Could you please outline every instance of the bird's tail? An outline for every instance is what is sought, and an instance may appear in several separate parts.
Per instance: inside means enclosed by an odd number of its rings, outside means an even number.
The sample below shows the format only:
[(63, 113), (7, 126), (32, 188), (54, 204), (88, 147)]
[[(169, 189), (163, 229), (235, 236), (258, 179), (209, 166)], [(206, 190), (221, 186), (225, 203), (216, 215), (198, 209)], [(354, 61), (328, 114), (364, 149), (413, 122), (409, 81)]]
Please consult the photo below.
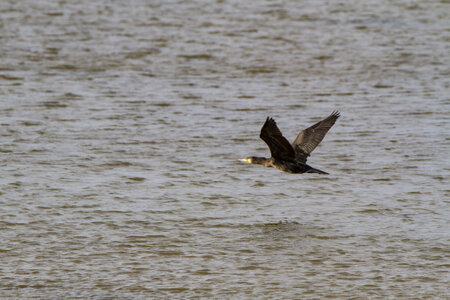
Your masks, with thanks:
[(311, 167), (308, 171), (305, 172), (310, 173), (314, 173), (323, 174), (328, 174), (326, 175), (330, 174), (321, 170), (317, 169)]

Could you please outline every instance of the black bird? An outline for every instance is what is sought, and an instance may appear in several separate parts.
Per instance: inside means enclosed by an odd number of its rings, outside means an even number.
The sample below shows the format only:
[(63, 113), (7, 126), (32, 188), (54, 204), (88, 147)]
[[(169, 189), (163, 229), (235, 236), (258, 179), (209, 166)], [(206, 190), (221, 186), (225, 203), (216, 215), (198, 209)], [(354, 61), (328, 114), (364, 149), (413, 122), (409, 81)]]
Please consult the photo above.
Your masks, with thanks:
[(268, 167), (272, 167), (290, 173), (310, 173), (329, 174), (306, 164), (307, 158), (310, 154), (319, 144), (322, 141), (326, 134), (340, 116), (339, 111), (333, 111), (330, 116), (308, 128), (300, 132), (295, 140), (291, 145), (281, 132), (272, 118), (268, 117), (261, 130), (260, 137), (269, 147), (271, 154), (271, 158), (257, 157), (249, 157), (239, 160), (251, 164), (260, 164)]

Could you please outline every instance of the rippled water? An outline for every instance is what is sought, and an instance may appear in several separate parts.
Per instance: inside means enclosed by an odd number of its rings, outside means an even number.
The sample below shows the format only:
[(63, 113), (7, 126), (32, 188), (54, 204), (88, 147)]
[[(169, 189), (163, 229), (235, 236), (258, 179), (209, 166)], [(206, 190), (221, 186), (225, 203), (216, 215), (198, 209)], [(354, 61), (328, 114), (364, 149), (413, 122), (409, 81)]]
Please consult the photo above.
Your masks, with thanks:
[[(449, 298), (449, 158), (450, 11), (448, 1), (215, 1), (1, 1), (0, 6), (0, 159), (2, 174), (0, 181), (0, 298), (180, 299), (195, 298), (235, 299), (380, 298), (402, 299)], [(342, 116), (309, 160), (310, 165), (331, 173), (327, 177), (313, 174), (294, 175), (267, 168), (238, 163), (237, 158), (270, 153), (258, 133), (267, 115), (274, 117), (286, 137), (293, 141), (298, 131), (327, 116), (333, 109), (340, 109)]]

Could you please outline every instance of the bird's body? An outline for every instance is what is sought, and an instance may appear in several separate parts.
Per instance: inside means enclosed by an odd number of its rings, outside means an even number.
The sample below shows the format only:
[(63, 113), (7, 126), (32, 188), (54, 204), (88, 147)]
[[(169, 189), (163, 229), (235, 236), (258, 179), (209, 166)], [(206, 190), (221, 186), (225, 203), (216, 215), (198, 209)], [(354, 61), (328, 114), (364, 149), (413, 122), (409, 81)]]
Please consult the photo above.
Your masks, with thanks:
[(339, 112), (335, 111), (330, 116), (308, 128), (300, 132), (295, 140), (291, 145), (284, 137), (273, 119), (268, 117), (261, 130), (260, 138), (264, 140), (269, 147), (271, 154), (271, 158), (255, 157), (250, 157), (240, 160), (252, 164), (260, 164), (268, 167), (272, 167), (290, 173), (310, 173), (329, 174), (325, 172), (314, 168), (306, 164), (307, 158), (311, 153), (323, 139), (326, 134), (340, 116)]

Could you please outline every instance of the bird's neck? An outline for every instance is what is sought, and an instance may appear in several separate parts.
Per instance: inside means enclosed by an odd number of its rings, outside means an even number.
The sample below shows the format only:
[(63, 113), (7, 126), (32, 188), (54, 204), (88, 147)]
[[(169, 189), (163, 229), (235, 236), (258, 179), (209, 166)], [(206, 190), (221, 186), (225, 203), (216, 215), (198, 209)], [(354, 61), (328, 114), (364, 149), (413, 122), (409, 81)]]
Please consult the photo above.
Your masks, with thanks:
[(252, 164), (258, 164), (266, 166), (270, 166), (271, 163), (269, 158), (259, 157), (254, 157), (252, 160)]

